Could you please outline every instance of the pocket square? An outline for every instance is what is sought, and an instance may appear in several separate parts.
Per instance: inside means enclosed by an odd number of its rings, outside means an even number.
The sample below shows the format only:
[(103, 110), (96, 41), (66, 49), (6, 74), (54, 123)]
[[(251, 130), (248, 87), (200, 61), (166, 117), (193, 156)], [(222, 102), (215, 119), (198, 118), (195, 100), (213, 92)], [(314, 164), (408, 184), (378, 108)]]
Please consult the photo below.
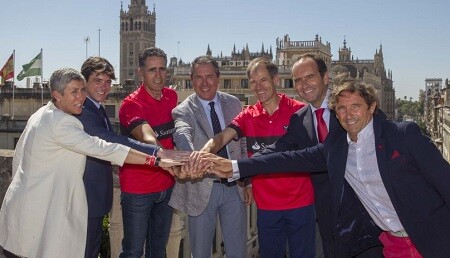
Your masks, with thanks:
[(394, 150), (393, 154), (392, 152), (391, 160), (392, 160), (400, 156), (400, 153), (396, 150)]

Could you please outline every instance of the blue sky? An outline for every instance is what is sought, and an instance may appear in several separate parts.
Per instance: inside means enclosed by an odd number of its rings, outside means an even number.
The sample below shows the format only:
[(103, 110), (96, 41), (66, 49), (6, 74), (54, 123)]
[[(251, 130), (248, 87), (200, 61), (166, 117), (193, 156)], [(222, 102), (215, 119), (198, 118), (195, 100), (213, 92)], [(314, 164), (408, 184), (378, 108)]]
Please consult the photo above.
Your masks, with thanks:
[[(317, 33), (324, 42), (330, 42), (334, 60), (338, 57), (338, 51), (345, 37), (355, 59), (372, 59), (376, 49), (382, 44), (386, 69), (392, 70), (396, 97), (408, 96), (417, 100), (419, 89), (424, 89), (424, 78), (441, 78), (445, 79), (450, 77), (450, 34), (449, 19), (450, 1), (444, 0), (394, 0), (284, 0), (272, 1), (248, 0), (145, 0), (151, 11), (156, 4), (157, 26), (156, 45), (165, 50), (169, 57), (179, 56), (185, 61), (191, 61), (197, 56), (205, 53), (209, 44), (214, 55), (230, 55), (235, 43), (237, 49), (241, 49), (248, 43), (251, 52), (260, 51), (262, 42), (267, 49), (271, 46), (274, 52), (276, 38), (288, 34), (291, 40), (313, 40)], [(30, 61), (43, 47), (44, 55), (44, 79), (48, 79), (53, 71), (61, 67), (71, 67), (79, 69), (86, 56), (86, 45), (83, 39), (89, 35), (88, 55), (98, 55), (99, 50), (98, 29), (100, 29), (100, 54), (108, 59), (119, 70), (119, 24), (120, 0), (16, 0), (10, 1), (0, 9), (0, 21), (2, 25), (0, 45), (0, 67), (4, 64), (12, 51), (16, 49), (16, 75), (21, 71), (22, 65)], [(128, 9), (129, 0), (123, 0), (124, 10)], [(24, 86), (26, 80), (15, 83)]]

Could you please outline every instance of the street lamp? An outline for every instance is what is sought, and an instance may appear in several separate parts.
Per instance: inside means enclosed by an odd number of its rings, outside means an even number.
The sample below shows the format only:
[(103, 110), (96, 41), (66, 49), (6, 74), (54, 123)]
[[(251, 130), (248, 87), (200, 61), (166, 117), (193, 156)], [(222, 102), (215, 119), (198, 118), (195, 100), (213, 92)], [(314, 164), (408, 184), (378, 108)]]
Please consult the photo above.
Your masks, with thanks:
[(98, 42), (98, 49), (99, 47), (98, 52), (98, 56), (100, 57), (101, 56), (100, 53), (100, 47), (101, 33), (101, 29), (98, 29), (98, 34), (99, 40), (98, 38), (99, 42), (98, 40), (99, 44)]
[(90, 39), (89, 36), (86, 36), (84, 39), (84, 40), (86, 47), (86, 60), (88, 56), (88, 43), (90, 43)]

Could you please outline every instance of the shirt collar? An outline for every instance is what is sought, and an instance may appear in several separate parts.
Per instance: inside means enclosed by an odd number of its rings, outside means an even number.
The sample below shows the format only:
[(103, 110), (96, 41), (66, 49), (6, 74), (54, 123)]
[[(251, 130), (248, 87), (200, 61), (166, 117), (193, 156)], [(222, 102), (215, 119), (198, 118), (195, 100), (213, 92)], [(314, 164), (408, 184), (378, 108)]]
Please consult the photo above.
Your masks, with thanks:
[(209, 104), (211, 101), (215, 102), (215, 106), (216, 106), (218, 102), (219, 104), (217, 92), (215, 96), (213, 99), (214, 100), (205, 100), (201, 98), (196, 95), (197, 98), (200, 102), (205, 110), (209, 110), (210, 108)]
[[(269, 115), (267, 111), (265, 109), (260, 101), (259, 101), (254, 105), (256, 108), (255, 110), (257, 111), (256, 115), (259, 116), (263, 114)], [(286, 101), (286, 95), (281, 93), (277, 93), (277, 94), (280, 98), (280, 100), (277, 107), (272, 114), (272, 115), (276, 113), (280, 108), (284, 106), (282, 103)]]
[[(372, 118), (368, 124), (359, 132), (357, 136), (358, 142), (363, 141), (364, 141), (370, 137), (372, 137), (374, 133), (373, 124), (373, 116)], [(347, 140), (349, 144), (353, 144), (356, 143), (352, 141), (347, 132)]]
[(94, 100), (88, 96), (86, 96), (88, 99), (92, 101), (97, 108), (101, 108), (100, 107), (101, 104), (98, 102)]
[(324, 108), (324, 109), (329, 111), (328, 102), (330, 94), (330, 91), (328, 90), (326, 95), (319, 108), (316, 108), (312, 105), (310, 105), (313, 113), (318, 109), (320, 108)]

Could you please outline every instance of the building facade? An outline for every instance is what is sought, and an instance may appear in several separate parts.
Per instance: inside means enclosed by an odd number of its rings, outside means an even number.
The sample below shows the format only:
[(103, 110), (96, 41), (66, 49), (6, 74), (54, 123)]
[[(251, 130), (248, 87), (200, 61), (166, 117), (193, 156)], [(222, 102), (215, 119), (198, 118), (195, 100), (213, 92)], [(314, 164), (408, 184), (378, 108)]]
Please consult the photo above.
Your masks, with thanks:
[[(221, 72), (219, 90), (237, 95), (244, 103), (251, 105), (257, 102), (249, 88), (248, 79), (246, 73), (247, 66), (255, 57), (265, 57), (274, 61), (279, 66), (280, 84), (277, 91), (284, 93), (293, 98), (300, 99), (293, 88), (293, 82), (291, 76), (291, 69), (293, 64), (302, 54), (309, 53), (315, 53), (324, 59), (329, 69), (332, 78), (338, 74), (344, 72), (348, 73), (353, 77), (364, 81), (371, 84), (377, 89), (379, 96), (379, 103), (380, 107), (391, 120), (395, 118), (395, 90), (393, 86), (392, 73), (391, 71), (386, 72), (382, 48), (376, 50), (373, 59), (354, 59), (351, 53), (351, 49), (346, 47), (346, 42), (344, 39), (344, 46), (339, 49), (339, 59), (332, 60), (331, 48), (329, 42), (323, 43), (321, 38), (317, 34), (313, 40), (301, 41), (292, 41), (288, 35), (285, 35), (281, 38), (276, 38), (276, 52), (274, 57), (270, 46), (270, 50), (265, 50), (263, 44), (260, 51), (254, 52), (250, 52), (247, 44), (241, 51), (237, 51), (234, 45), (230, 56), (214, 55), (209, 47), (209, 44), (204, 54), (212, 56), (219, 64), (220, 74)], [(192, 93), (192, 89), (191, 80), (189, 75), (190, 69), (190, 64), (178, 61), (173, 57), (170, 62), (169, 67), (171, 72), (170, 83), (176, 87), (181, 99)]]
[(422, 99), (424, 103), (424, 121), (427, 126), (427, 130), (431, 138), (441, 152), (444, 158), (450, 163), (450, 83), (448, 79), (445, 80), (445, 84), (442, 84), (442, 79), (435, 79), (437, 78), (430, 79), (426, 78), (425, 81), (425, 91)]
[(382, 46), (376, 50), (373, 59), (364, 59), (354, 58), (350, 49), (347, 45), (346, 39), (345, 41), (344, 39), (343, 46), (339, 48), (337, 60), (332, 61), (331, 68), (332, 77), (342, 72), (347, 72), (354, 78), (359, 79), (372, 85), (376, 88), (379, 95), (379, 107), (386, 115), (388, 119), (393, 120), (395, 117), (395, 90), (393, 86), (392, 73), (389, 69), (386, 73)]

